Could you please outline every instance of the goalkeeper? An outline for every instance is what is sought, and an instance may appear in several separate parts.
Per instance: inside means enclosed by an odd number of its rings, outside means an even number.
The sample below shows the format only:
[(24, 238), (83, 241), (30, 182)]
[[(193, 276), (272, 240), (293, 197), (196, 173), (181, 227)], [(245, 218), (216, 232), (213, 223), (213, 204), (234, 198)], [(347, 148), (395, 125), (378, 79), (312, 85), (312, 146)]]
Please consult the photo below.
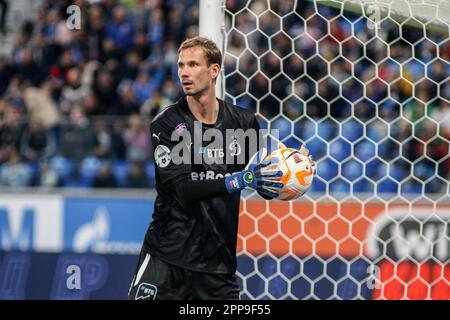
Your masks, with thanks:
[[(224, 132), (228, 129), (253, 129), (258, 132), (259, 126), (254, 114), (217, 98), (215, 92), (215, 81), (219, 75), (222, 58), (220, 51), (214, 42), (204, 37), (195, 37), (182, 43), (178, 52), (178, 73), (185, 95), (177, 103), (166, 108), (151, 122), (151, 131), (155, 162), (157, 195), (154, 208), (153, 219), (146, 233), (135, 274), (129, 290), (129, 299), (239, 299), (239, 290), (236, 274), (236, 250), (240, 196), (240, 191), (247, 187), (253, 189), (266, 199), (274, 199), (284, 185), (279, 181), (282, 174), (276, 167), (266, 162), (261, 162), (265, 155), (265, 148), (254, 154), (251, 160), (246, 158), (248, 165), (233, 163), (188, 163), (174, 164), (172, 151), (179, 141), (171, 141), (172, 133), (188, 132), (193, 136), (195, 122), (201, 123), (202, 130), (214, 128)], [(189, 153), (209, 152), (203, 141), (200, 150), (194, 150), (195, 143), (187, 145)], [(214, 155), (225, 158), (230, 148), (215, 150)]]

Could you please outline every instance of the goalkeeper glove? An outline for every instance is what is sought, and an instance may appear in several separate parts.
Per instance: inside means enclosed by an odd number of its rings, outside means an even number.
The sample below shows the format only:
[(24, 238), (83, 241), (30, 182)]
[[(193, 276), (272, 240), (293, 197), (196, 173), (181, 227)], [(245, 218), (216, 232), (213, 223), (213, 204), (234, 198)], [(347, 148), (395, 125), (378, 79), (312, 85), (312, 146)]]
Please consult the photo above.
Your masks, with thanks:
[(280, 170), (269, 161), (264, 159), (267, 153), (266, 149), (263, 148), (253, 156), (244, 170), (227, 177), (225, 181), (227, 189), (229, 193), (242, 190), (243, 189), (250, 189), (258, 191), (259, 194), (263, 194), (269, 199), (276, 198), (283, 187), (283, 183), (279, 181), (283, 174), (281, 170)]
[[(314, 174), (316, 170), (315, 165), (315, 164), (312, 157), (309, 153), (309, 151), (305, 146), (301, 146), (301, 147), (299, 150), (300, 153), (307, 157), (310, 161), (311, 166)], [(274, 198), (272, 194), (265, 193), (264, 191), (260, 190), (258, 190), (258, 194), (263, 198), (267, 200), (270, 200)], [(278, 145), (278, 149), (282, 149), (287, 147), (281, 142), (279, 142)], [(279, 189), (278, 193), (280, 191)]]

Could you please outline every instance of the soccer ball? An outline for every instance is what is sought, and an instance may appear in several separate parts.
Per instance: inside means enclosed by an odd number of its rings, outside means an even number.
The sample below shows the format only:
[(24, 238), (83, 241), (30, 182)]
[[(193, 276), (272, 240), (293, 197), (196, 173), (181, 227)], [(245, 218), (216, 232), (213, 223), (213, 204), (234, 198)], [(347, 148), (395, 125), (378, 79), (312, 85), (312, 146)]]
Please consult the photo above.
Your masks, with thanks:
[(284, 185), (277, 199), (286, 201), (298, 198), (307, 192), (311, 186), (315, 172), (314, 166), (309, 157), (298, 150), (281, 145), (278, 149), (269, 154), (269, 155), (265, 158), (273, 163), (277, 163), (279, 168), (284, 173), (280, 180)]

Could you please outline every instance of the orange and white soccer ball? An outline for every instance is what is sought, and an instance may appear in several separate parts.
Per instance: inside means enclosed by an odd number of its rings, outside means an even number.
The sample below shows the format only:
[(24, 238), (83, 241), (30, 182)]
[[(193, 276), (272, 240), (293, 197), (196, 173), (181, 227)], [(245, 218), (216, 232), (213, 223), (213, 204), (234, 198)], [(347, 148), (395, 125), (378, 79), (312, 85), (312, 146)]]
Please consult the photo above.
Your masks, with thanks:
[(284, 144), (280, 144), (278, 149), (269, 154), (266, 159), (271, 161), (273, 163), (278, 163), (278, 167), (284, 173), (280, 180), (284, 185), (279, 195), (276, 199), (281, 200), (292, 200), (298, 198), (307, 192), (310, 188), (312, 184), (315, 171), (315, 166), (311, 158), (307, 149), (303, 147), (299, 150), (298, 150), (284, 146)]

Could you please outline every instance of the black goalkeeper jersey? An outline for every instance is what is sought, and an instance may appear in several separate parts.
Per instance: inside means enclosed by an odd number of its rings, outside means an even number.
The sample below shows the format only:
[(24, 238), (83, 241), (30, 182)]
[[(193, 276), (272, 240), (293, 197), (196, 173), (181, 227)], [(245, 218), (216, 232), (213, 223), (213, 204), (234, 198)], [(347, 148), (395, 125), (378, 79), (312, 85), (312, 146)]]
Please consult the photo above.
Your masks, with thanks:
[[(236, 251), (240, 198), (240, 192), (228, 194), (225, 187), (225, 176), (243, 170), (253, 152), (246, 152), (255, 149), (250, 147), (256, 143), (247, 138), (233, 137), (227, 140), (227, 135), (234, 130), (254, 129), (258, 132), (259, 126), (255, 116), (252, 112), (227, 103), (219, 99), (219, 113), (216, 123), (212, 125), (202, 124), (195, 119), (188, 106), (187, 100), (184, 96), (177, 103), (166, 108), (152, 121), (150, 130), (154, 149), (157, 195), (154, 208), (153, 219), (146, 233), (143, 250), (169, 263), (199, 272), (222, 273), (234, 273), (236, 269)], [(208, 180), (208, 186), (221, 181), (224, 192), (217, 196), (197, 201), (184, 202), (176, 191), (183, 180), (197, 181)], [(216, 129), (223, 133), (222, 147), (209, 148), (211, 141), (202, 141), (201, 137), (210, 128)], [(183, 142), (189, 161), (179, 164), (174, 157), (174, 149), (180, 147)], [(173, 141), (173, 135), (178, 137), (188, 133), (192, 138), (191, 143), (187, 140)], [(242, 156), (245, 152), (245, 160), (237, 160), (238, 155)], [(235, 161), (226, 161), (227, 157)]]

